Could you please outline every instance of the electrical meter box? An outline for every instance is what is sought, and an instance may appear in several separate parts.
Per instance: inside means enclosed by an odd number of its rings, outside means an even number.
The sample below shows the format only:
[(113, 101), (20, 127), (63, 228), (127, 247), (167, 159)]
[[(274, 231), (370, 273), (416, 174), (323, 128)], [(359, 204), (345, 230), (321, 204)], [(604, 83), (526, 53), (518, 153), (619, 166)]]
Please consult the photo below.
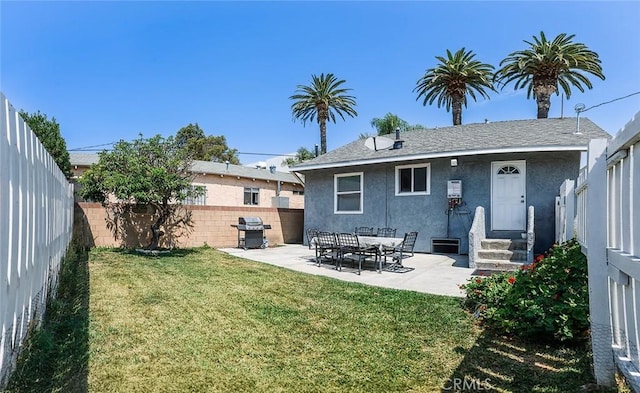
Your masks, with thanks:
[(449, 180), (447, 186), (447, 198), (462, 198), (462, 184), (461, 180)]

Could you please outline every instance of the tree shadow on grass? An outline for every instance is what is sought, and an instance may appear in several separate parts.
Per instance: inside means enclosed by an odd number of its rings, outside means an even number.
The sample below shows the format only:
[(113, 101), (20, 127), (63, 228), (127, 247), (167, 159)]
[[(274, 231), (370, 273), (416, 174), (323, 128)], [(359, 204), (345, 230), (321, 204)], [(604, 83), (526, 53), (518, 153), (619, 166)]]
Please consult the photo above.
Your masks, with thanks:
[[(485, 330), (470, 350), (464, 350), (464, 359), (443, 386), (441, 392), (486, 391), (515, 392), (585, 392), (585, 386), (593, 387), (595, 382), (591, 370), (590, 344), (586, 341), (567, 345), (552, 343), (528, 342), (499, 336)], [(604, 388), (596, 391), (609, 392), (617, 391)]]
[(88, 392), (89, 327), (89, 285), (88, 252), (84, 249), (79, 249), (72, 245), (61, 265), (57, 298), (48, 300), (46, 313), (41, 327), (32, 333), (20, 355), (17, 367), (7, 387), (7, 392), (29, 392), (38, 393), (55, 391), (64, 392)]
[(141, 249), (121, 248), (113, 248), (112, 252), (124, 255), (133, 255), (150, 258), (180, 258), (187, 257), (193, 254), (198, 253), (201, 248), (186, 248), (162, 249), (150, 251)]

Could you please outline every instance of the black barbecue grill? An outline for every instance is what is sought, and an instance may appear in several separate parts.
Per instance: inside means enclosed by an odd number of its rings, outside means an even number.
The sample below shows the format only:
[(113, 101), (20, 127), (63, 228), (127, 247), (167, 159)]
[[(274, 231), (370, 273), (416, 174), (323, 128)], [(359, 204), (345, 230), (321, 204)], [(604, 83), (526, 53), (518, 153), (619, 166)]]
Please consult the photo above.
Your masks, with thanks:
[(264, 234), (264, 230), (271, 229), (271, 225), (267, 224), (263, 224), (261, 217), (239, 217), (238, 224), (231, 225), (232, 227), (236, 227), (238, 231), (238, 247), (246, 249), (251, 248), (264, 248), (266, 245), (266, 238)]

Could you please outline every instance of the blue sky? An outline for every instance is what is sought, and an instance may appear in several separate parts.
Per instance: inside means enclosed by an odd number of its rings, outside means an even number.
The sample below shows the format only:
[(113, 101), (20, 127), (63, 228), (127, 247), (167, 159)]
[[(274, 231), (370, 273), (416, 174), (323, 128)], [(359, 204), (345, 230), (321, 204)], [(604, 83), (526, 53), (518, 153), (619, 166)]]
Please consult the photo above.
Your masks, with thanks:
[[(285, 154), (320, 143), (318, 124), (292, 121), (290, 97), (299, 84), (310, 84), (311, 74), (334, 73), (356, 97), (358, 116), (328, 124), (328, 150), (334, 149), (357, 138), (362, 133), (372, 133), (371, 120), (391, 112), (410, 123), (433, 127), (451, 126), (451, 113), (435, 105), (424, 107), (412, 90), (426, 69), (437, 65), (435, 57), (464, 47), (474, 51), (478, 60), (497, 66), (510, 52), (527, 48), (524, 42), (543, 30), (549, 39), (565, 31), (600, 55), (606, 81), (592, 77), (593, 89), (582, 93), (575, 88), (570, 99), (564, 99), (564, 117), (575, 117), (574, 105), (582, 102), (587, 108), (640, 91), (640, 2), (636, 1), (439, 2), (358, 2), (229, 2), (107, 1), (103, 2), (0, 1), (0, 89), (16, 109), (44, 113), (58, 121), (69, 150), (157, 134), (168, 136), (189, 123), (198, 123), (208, 135), (225, 135), (229, 146), (243, 153)], [(486, 100), (470, 101), (463, 113), (463, 124), (480, 122), (536, 118), (536, 102), (510, 85)], [(591, 109), (582, 114), (613, 135), (640, 109), (640, 94)], [(561, 96), (553, 96), (550, 117), (561, 116)], [(269, 157), (241, 153), (240, 160), (246, 163)]]

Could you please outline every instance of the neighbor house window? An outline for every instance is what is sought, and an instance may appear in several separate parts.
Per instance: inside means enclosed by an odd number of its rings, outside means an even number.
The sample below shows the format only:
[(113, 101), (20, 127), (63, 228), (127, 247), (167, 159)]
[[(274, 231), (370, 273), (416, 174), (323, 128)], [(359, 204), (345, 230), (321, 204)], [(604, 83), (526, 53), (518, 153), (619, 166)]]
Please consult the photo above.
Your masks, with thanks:
[(335, 192), (334, 213), (339, 214), (354, 214), (362, 213), (363, 197), (363, 172), (356, 173), (338, 174), (334, 176), (334, 188)]
[(244, 188), (244, 205), (258, 205), (259, 203), (259, 188), (254, 188), (246, 187), (248, 188)]
[(203, 189), (204, 192), (199, 196), (196, 197), (192, 196), (185, 198), (183, 202), (184, 205), (206, 205), (206, 195), (207, 197), (206, 187), (202, 186), (192, 186), (192, 189), (196, 189), (198, 188)]
[(396, 167), (396, 195), (426, 195), (430, 194), (430, 164), (418, 164), (416, 165), (405, 165)]
[(304, 195), (304, 190), (293, 190), (293, 195)]

